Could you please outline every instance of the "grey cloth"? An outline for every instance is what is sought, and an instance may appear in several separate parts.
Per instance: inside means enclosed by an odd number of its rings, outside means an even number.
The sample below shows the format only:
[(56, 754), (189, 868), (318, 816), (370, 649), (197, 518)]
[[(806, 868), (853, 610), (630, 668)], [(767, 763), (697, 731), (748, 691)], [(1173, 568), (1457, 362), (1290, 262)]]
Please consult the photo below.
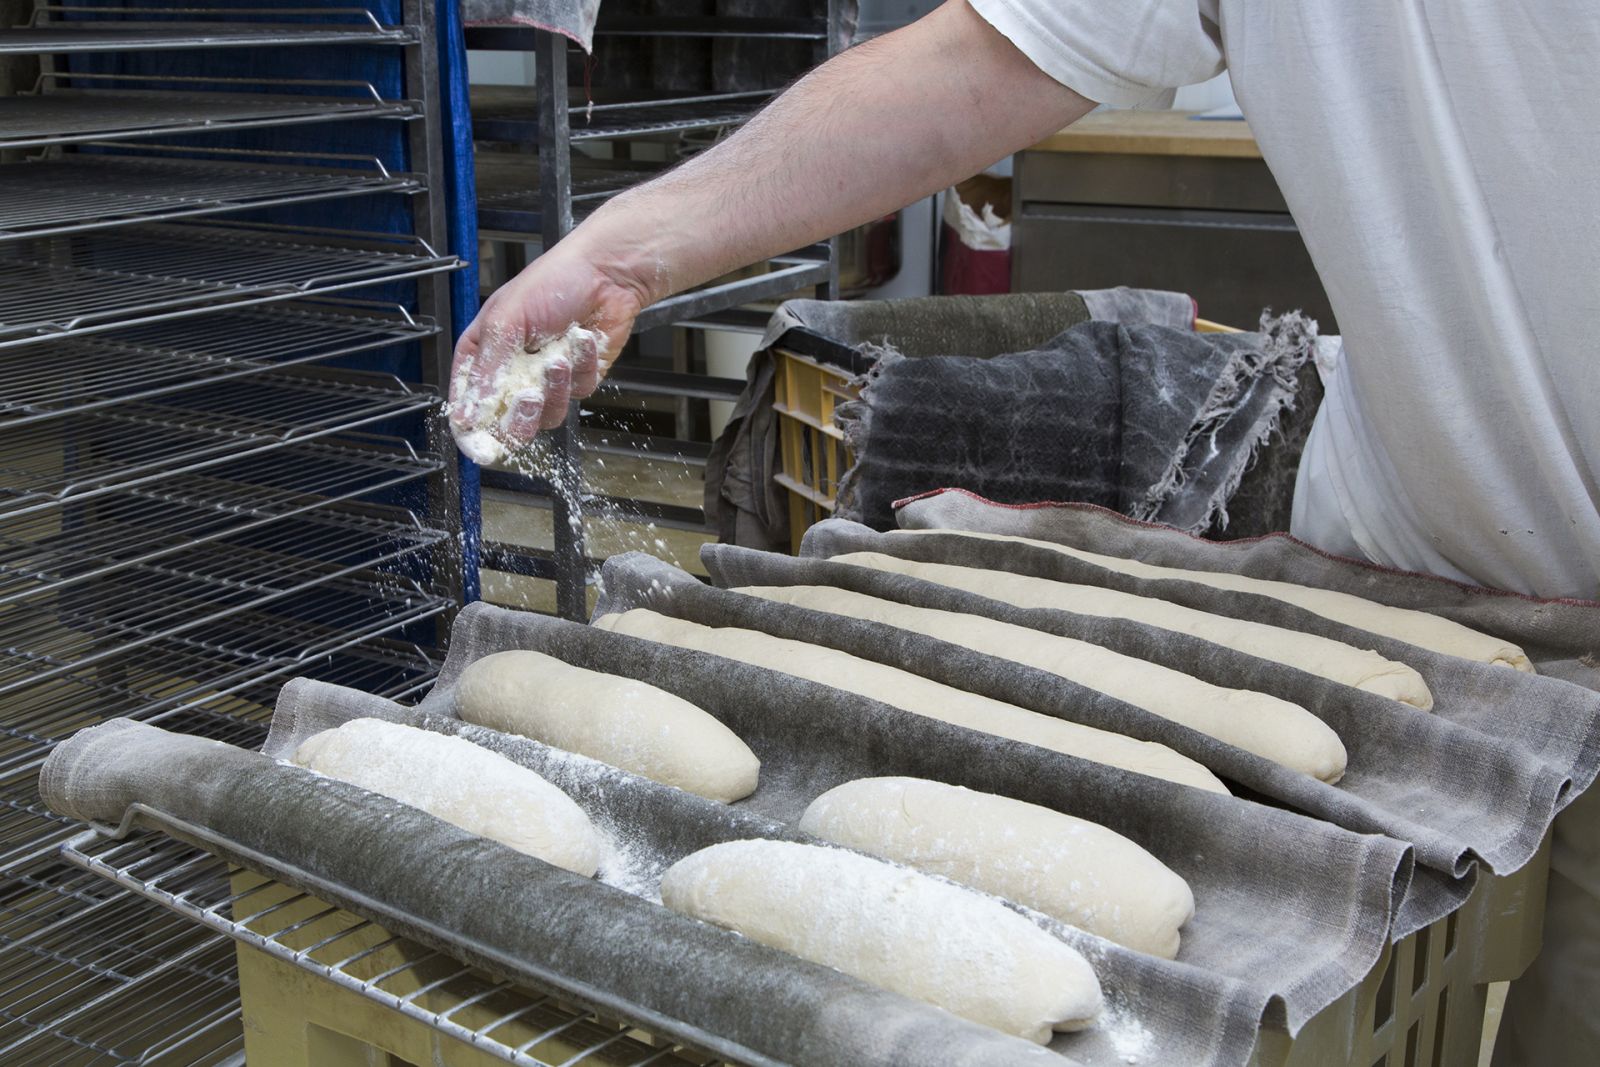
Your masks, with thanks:
[(1000, 501), (1079, 500), (1198, 531), (1226, 518), (1226, 502), (1294, 396), (1316, 335), (1315, 323), (1293, 314), (1264, 323), (1262, 334), (1204, 334), (1162, 326), (1084, 322), (1034, 348), (985, 361), (952, 356), (909, 360), (884, 351), (864, 378), (861, 398), (838, 407), (835, 416), (856, 459), (840, 485), (837, 514), (881, 529), (892, 527), (894, 501), (943, 486), (962, 485)]
[[(765, 349), (781, 343), (794, 331), (824, 340), (837, 348), (867, 354), (889, 348), (909, 357), (962, 355), (985, 358), (1036, 348), (1071, 326), (1092, 318), (1084, 293), (1068, 292), (979, 296), (962, 295), (867, 301), (825, 301), (805, 299), (785, 301), (771, 316), (760, 346)], [(1101, 309), (1116, 314), (1131, 313), (1139, 298), (1125, 295), (1100, 301)]]
[[(376, 717), (466, 738), (536, 771), (567, 792), (614, 843), (597, 874), (600, 880), (657, 901), (660, 873), (683, 856), (721, 841), (755, 837), (813, 842), (791, 827), (813, 796), (840, 782), (884, 772), (886, 768), (831, 746), (818, 746), (810, 734), (818, 725), (789, 709), (751, 708), (742, 700), (728, 722), (764, 756), (759, 793), (735, 806), (718, 804), (522, 738), (467, 724), (450, 716), (457, 670), (450, 668), (443, 683), (413, 709), (378, 697), (309, 680), (291, 682), (280, 696), (264, 751), (269, 755), (288, 756), (304, 739), (358, 717)], [(1093, 960), (1111, 1005), (1103, 1025), (1090, 1032), (1057, 1038), (1053, 1048), (1084, 1064), (1117, 1064), (1132, 1035), (1191, 1063), (1235, 1063), (1248, 1053), (1261, 1007), (1253, 993), (1227, 978), (1191, 981), (1186, 968), (1149, 960), (1038, 914), (1018, 909)], [(555, 638), (562, 656), (604, 667), (633, 640), (518, 613), (477, 609), (456, 631), (452, 647), (470, 650), (454, 658), (462, 668), (475, 656), (514, 647), (534, 647), (550, 653)], [(1158, 1012), (1146, 1026), (1144, 1008), (1153, 1003), (1205, 1033), (1194, 1036), (1171, 1029)], [(559, 640), (581, 634), (591, 639), (579, 646)], [(679, 693), (704, 692), (701, 681)]]
[(52, 809), (72, 817), (116, 825), (135, 804), (199, 827), (212, 837), (204, 845), (228, 860), (273, 876), (492, 973), (561, 991), (561, 997), (742, 1063), (831, 1065), (956, 1063), (971, 1066), (1064, 1061), (1037, 1047), (682, 916), (634, 895), (557, 868), (391, 800), (259, 754), (125, 720), (115, 720), (80, 732), (53, 750), (41, 773), (41, 792)]
[(564, 35), (581, 45), (586, 52), (592, 50), (594, 30), (602, 0), (461, 0), (463, 22), (467, 25), (529, 25)]
[[(747, 384), (708, 457), (703, 506), (721, 541), (764, 549), (787, 549), (790, 539), (788, 492), (772, 478), (780, 468), (779, 420), (774, 410), (775, 346), (790, 347), (828, 364), (861, 373), (885, 347), (913, 357), (947, 355), (959, 351), (971, 356), (993, 356), (1030, 349), (1089, 317), (1084, 297), (1074, 293), (946, 296), (887, 301), (824, 301), (807, 299), (784, 301), (770, 318), (760, 346), (747, 368)], [(1122, 310), (1139, 303), (1136, 297), (1103, 300), (1103, 307)]]
[[(836, 519), (808, 530), (801, 561), (713, 547), (705, 553), (717, 584), (831, 584), (922, 606), (967, 612), (1090, 642), (1183, 671), (1214, 684), (1267, 692), (1302, 705), (1334, 729), (1346, 746), (1350, 764), (1341, 782), (1331, 787), (1261, 760), (1216, 765), (1220, 742), (1160, 720), (1097, 694), (1083, 694), (1064, 706), (1079, 721), (1128, 733), (1141, 730), (1258, 792), (1353, 830), (1385, 833), (1414, 844), (1419, 864), (1464, 880), (1475, 858), (1500, 875), (1520, 869), (1536, 852), (1575, 781), (1594, 777), (1593, 759), (1569, 742), (1594, 731), (1600, 698), (1566, 683), (1448, 657), (1366, 633), (1325, 634), (1417, 668), (1435, 696), (1430, 713), (1190, 636), (1126, 620), (1018, 607), (902, 575), (825, 561), (843, 552), (874, 551), (919, 561), (1003, 570), (1159, 597), (1161, 583), (1142, 582), (1044, 548), (946, 534), (885, 534)], [(1232, 594), (1188, 599), (1188, 606), (1206, 611)], [(1565, 762), (1551, 762), (1553, 747), (1566, 751)], [(1513, 728), (1496, 727), (1505, 719), (1517, 720)]]
[(879, 352), (889, 349), (909, 357), (961, 355), (985, 358), (1037, 348), (1071, 326), (1095, 318), (1127, 324), (1142, 322), (1186, 328), (1193, 322), (1193, 299), (1182, 293), (1122, 288), (1083, 292), (930, 297), (888, 301), (786, 300), (770, 318), (759, 349), (748, 366), (746, 385), (707, 463), (704, 507), (723, 542), (767, 549), (786, 549), (789, 543), (788, 493), (772, 479), (780, 465), (777, 415), (773, 412), (774, 347), (782, 345), (853, 372), (865, 371)]
[[(1242, 985), (1268, 1020), (1294, 1029), (1365, 976), (1389, 933), (1390, 917), (1410, 881), (1410, 850), (1401, 842), (1374, 834), (1357, 834), (1297, 814), (1136, 774), (931, 720), (804, 680), (689, 651), (654, 645), (653, 657), (695, 666), (695, 678), (647, 677), (725, 719), (767, 762), (769, 753), (748, 730), (778, 716), (793, 722), (806, 759), (818, 761), (801, 794), (805, 798), (839, 782), (874, 773), (928, 777), (1037, 803), (1100, 823), (1138, 842), (1189, 881), (1198, 902), (1176, 964), (1141, 958), (1141, 974), (1163, 974), (1173, 990), (1200, 982), (1202, 1000), (1216, 997), (1217, 983)], [(885, 627), (797, 609), (709, 587), (662, 562), (635, 552), (606, 562), (599, 614), (643, 607), (711, 625), (745, 627), (838, 648), (949, 681), (934, 663), (949, 647)], [(1203, 1021), (1173, 992), (1156, 1001), (1126, 992), (1135, 1018), (1166, 1042), (1170, 1022), (1174, 1054), (1153, 1055), (1150, 1062), (1199, 1063), (1213, 1056), (1182, 1047), (1185, 1040), (1213, 1042), (1246, 1029), (1242, 1019), (1222, 1011)], [(949, 656), (952, 664), (1013, 678), (984, 656)], [(793, 819), (804, 806), (797, 799), (767, 813)], [(768, 787), (765, 763), (762, 788), (752, 801), (760, 807)], [(736, 722), (727, 714), (741, 707), (749, 718)], [(1100, 1061), (1067, 1044), (1076, 1057)], [(619, 657), (607, 670), (630, 662)]]
[[(908, 529), (970, 530), (1024, 536), (1169, 567), (1230, 572), (1345, 592), (1389, 605), (1427, 611), (1519, 644), (1546, 677), (1564, 680), (1590, 690), (1600, 690), (1600, 607), (1594, 602), (1542, 599), (1469, 585), (1429, 575), (1396, 571), (1363, 561), (1329, 555), (1282, 532), (1248, 541), (1216, 543), (1157, 525), (1133, 522), (1099, 508), (1054, 504), (1019, 507), (1000, 505), (962, 490), (944, 490), (905, 502), (897, 511), (897, 524)], [(1168, 580), (1159, 585), (1161, 597), (1185, 604), (1204, 596), (1213, 606), (1205, 609), (1347, 640), (1376, 638), (1273, 599), (1252, 594), (1219, 592), (1187, 582)], [(1591, 752), (1596, 742), (1591, 712), (1570, 720), (1563, 708), (1539, 715), (1525, 730), (1518, 716), (1502, 715), (1484, 725), (1486, 729), (1511, 732), (1522, 743), (1549, 750), (1551, 759), (1564, 763)], [(1594, 776), (1592, 770), (1575, 782), (1585, 786)], [(1549, 690), (1552, 699), (1565, 690)], [(1097, 584), (1111, 585), (1112, 575)], [(1413, 646), (1399, 646), (1409, 656)]]
[(1123, 286), (1108, 289), (1079, 291), (1092, 319), (1126, 325), (1155, 325), (1178, 329), (1193, 329), (1196, 316), (1196, 302), (1187, 294), (1168, 291), (1139, 289)]
[[(1600, 645), (1600, 605), (1579, 601), (1545, 600), (1471, 586), (1431, 576), (1394, 571), (1362, 561), (1330, 556), (1283, 533), (1233, 544), (1208, 542), (1157, 526), (1133, 523), (1098, 509), (1069, 506), (1002, 507), (960, 491), (946, 491), (907, 503), (898, 516), (904, 526), (922, 529), (968, 529), (1028, 536), (1173, 567), (1219, 570), (1331, 589), (1402, 607), (1428, 611), (1520, 644), (1544, 676), (1536, 680), (1499, 667), (1481, 671), (1455, 660), (1464, 680), (1484, 697), (1475, 714), (1457, 715), (1456, 722), (1538, 756), (1571, 782), (1557, 799), (1558, 812), (1593, 783), (1600, 760), (1600, 732), (1594, 702), (1600, 683), (1595, 654)], [(1413, 659), (1418, 649), (1337, 624), (1271, 598), (1245, 593), (1222, 593), (1193, 582), (1165, 580), (1152, 584), (1149, 593), (1197, 607), (1369, 645), (1397, 658)], [(1556, 871), (1581, 869), (1583, 863), (1558, 836), (1551, 863)]]

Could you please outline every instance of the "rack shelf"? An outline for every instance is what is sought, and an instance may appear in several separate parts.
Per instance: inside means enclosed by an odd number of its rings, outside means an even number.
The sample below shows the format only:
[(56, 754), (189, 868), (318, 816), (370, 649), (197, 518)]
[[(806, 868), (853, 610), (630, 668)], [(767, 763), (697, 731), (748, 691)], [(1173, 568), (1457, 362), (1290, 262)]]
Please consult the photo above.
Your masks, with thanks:
[(531, 1067), (559, 1063), (564, 1067), (674, 1067), (705, 1062), (704, 1057), (687, 1058), (675, 1047), (653, 1047), (639, 1040), (627, 1026), (566, 1005), (558, 992), (544, 993), (499, 980), (411, 942), (262, 876), (244, 872), (231, 878), (226, 864), (173, 839), (154, 833), (136, 833), (120, 842), (83, 834), (62, 852), (67, 861), (269, 956), (327, 979), (340, 989), (377, 1002), (504, 1062)]
[(272, 96), (259, 94), (138, 91), (122, 89), (60, 89), (43, 93), (0, 98), (0, 149), (20, 149), (103, 141), (216, 132), (370, 118), (412, 119), (419, 113), (413, 102), (353, 97)]
[[(52, 814), (40, 803), (33, 774), (14, 774), (0, 792), (0, 960), (0, 975), (28, 975), (28, 989), (55, 992), (47, 1001), (11, 1002), (0, 1028), (0, 1052), (9, 1064), (98, 1066), (107, 1063), (159, 1063), (234, 1064), (242, 1047), (234, 951), (230, 942), (183, 917), (163, 911), (99, 877), (58, 861), (58, 846), (80, 830), (81, 825)], [(168, 728), (254, 748), (264, 738), (272, 693), (268, 681), (291, 668), (282, 666), (255, 679), (245, 695), (210, 696), (148, 717)], [(396, 697), (427, 683), (436, 667), (414, 649), (400, 650), (369, 634), (347, 633), (339, 666), (319, 672), (328, 680)], [(169, 951), (137, 953), (123, 932), (134, 930)], [(120, 967), (106, 968), (107, 953), (123, 952)], [(303, 649), (312, 660), (335, 652)], [(81, 719), (62, 731), (93, 723)]]
[(388, 173), (379, 164), (365, 171), (348, 167), (322, 170), (261, 164), (87, 155), (71, 155), (0, 168), (0, 242), (24, 238), (91, 232), (123, 226), (383, 193), (411, 194), (420, 191), (423, 184), (414, 175)]
[(29, 239), (0, 244), (0, 349), (178, 317), (214, 307), (259, 304), (445, 272), (460, 266), (454, 257), (438, 253), (414, 240), (330, 242), (329, 236), (264, 227), (163, 224), (125, 228), (105, 233)]
[(45, 592), (57, 594), (82, 583), (102, 581), (129, 567), (154, 564), (202, 545), (241, 536), (293, 517), (320, 515), (341, 505), (354, 505), (358, 498), (429, 476), (439, 464), (406, 461), (390, 456), (371, 463), (335, 455), (311, 455), (309, 463), (295, 468), (293, 485), (273, 485), (269, 479), (285, 481), (279, 465), (250, 461), (230, 469), (175, 478), (159, 484), (106, 495), (89, 507), (71, 510), (63, 519), (0, 532), (0, 606)]
[[(775, 94), (771, 89), (763, 91), (665, 96), (649, 99), (574, 105), (569, 108), (569, 140), (574, 143), (686, 132), (743, 123)], [(473, 86), (473, 135), (481, 140), (526, 144), (538, 144), (540, 120), (537, 104), (524, 89), (499, 86)]]
[[(308, 367), (293, 375), (280, 371), (243, 382), (224, 382), (180, 394), (181, 404), (131, 402), (57, 420), (45, 434), (28, 425), (0, 432), (0, 518), (38, 514), (114, 492), (150, 485), (284, 447), (350, 433), (368, 425), (434, 408), (438, 401), (432, 391), (412, 390), (377, 377), (378, 384), (348, 381), (354, 373), (312, 378)], [(360, 449), (360, 440), (327, 442), (330, 449)], [(63, 442), (72, 444), (71, 457), (62, 457)], [(382, 451), (371, 458), (384, 463)]]
[(66, 595), (26, 594), (10, 603), (0, 629), (0, 696), (59, 677), (96, 678), (135, 651), (148, 657), (147, 648), (209, 645), (241, 613), (263, 609), (289, 596), (325, 588), (330, 592), (317, 607), (350, 609), (349, 598), (369, 593), (373, 584), (387, 580), (374, 569), (437, 544), (445, 535), (404, 522), (388, 522), (342, 515), (318, 514), (278, 523), (259, 536), (242, 536), (193, 547), (153, 562), (123, 568), (110, 577), (76, 585)]
[[(773, 17), (702, 17), (640, 16), (612, 17), (602, 14), (594, 32), (596, 37), (677, 37), (805, 40), (821, 42), (827, 39), (826, 20)], [(532, 51), (536, 46), (536, 27), (507, 25), (503, 26), (469, 26), (466, 30), (466, 47), (477, 50)]]
[(798, 290), (831, 284), (834, 268), (826, 253), (801, 252), (793, 255), (777, 257), (770, 261), (767, 272), (690, 290), (652, 305), (642, 311), (636, 320), (635, 328), (640, 331), (692, 319), (704, 314), (732, 306), (770, 300)]
[(407, 45), (418, 39), (416, 27), (384, 25), (365, 8), (274, 8), (271, 15), (317, 15), (319, 22), (275, 22), (255, 12), (200, 7), (156, 9), (39, 4), (27, 25), (0, 29), (0, 55), (41, 55), (57, 53), (87, 53), (326, 45)]
[[(106, 892), (106, 883), (62, 863), (40, 863), (14, 882), (0, 917), (0, 983), (15, 993), (0, 1024), (0, 1060), (17, 1067), (141, 1062), (148, 1052), (169, 1043), (190, 1062), (217, 1062), (242, 1046), (233, 954), (230, 943), (191, 923), (153, 909), (137, 897)], [(125, 1006), (114, 1014), (97, 1010), (114, 996)], [(182, 1035), (162, 1042), (163, 1030)]]
[[(535, 240), (542, 232), (542, 214), (537, 157), (480, 152), (477, 157), (477, 203), (481, 230), (527, 235)], [(660, 173), (664, 168), (661, 164), (619, 161), (582, 161), (574, 159), (571, 183), (573, 212), (576, 218), (584, 217), (613, 196)]]
[(130, 401), (145, 401), (221, 382), (245, 379), (271, 371), (339, 359), (437, 335), (438, 327), (399, 308), (374, 304), (305, 302), (221, 311), (215, 314), (67, 339), (19, 349), (0, 361), (0, 434), (23, 425), (36, 425)]

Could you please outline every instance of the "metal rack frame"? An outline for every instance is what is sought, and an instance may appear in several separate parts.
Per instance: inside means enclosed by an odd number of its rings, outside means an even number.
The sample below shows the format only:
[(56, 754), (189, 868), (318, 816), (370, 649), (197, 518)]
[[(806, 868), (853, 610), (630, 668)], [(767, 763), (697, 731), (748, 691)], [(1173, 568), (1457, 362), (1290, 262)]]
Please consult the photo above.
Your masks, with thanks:
[[(438, 669), (437, 644), (461, 598), (461, 530), (457, 465), (438, 409), (451, 355), (448, 273), (462, 266), (448, 250), (433, 4), (404, 0), (394, 26), (361, 7), (152, 8), (67, 7), (41, 0), (29, 25), (0, 30), (0, 56), (40, 56), (33, 91), (0, 100), (0, 461), (0, 981), (12, 979), (0, 1011), (0, 1059), (15, 1064), (239, 1063), (241, 1040), (232, 943), (59, 862), (59, 843), (82, 828), (45, 810), (37, 795), (36, 770), (56, 742), (107, 717), (129, 717), (237, 744), (260, 745), (278, 685), (299, 673), (400, 697), (424, 690)], [(404, 88), (389, 98), (363, 80), (104, 73), (57, 62), (57, 56), (309, 46), (360, 47), (388, 57)], [(382, 235), (240, 220), (239, 213), (357, 198), (398, 198), (410, 233)], [(406, 159), (282, 150), (272, 131), (336, 123), (397, 124)], [(419, 378), (331, 368), (389, 355), (397, 344), (419, 353)], [(194, 135), (241, 133), (260, 148), (208, 146)]]
[(660, 1048), (641, 1039), (627, 1021), (608, 1018), (581, 1006), (582, 993), (554, 985), (544, 990), (494, 977), (419, 945), (253, 869), (235, 868), (190, 841), (225, 854), (238, 855), (238, 846), (218, 839), (202, 827), (135, 804), (120, 827), (98, 827), (73, 837), (61, 850), (67, 862), (278, 960), (323, 978), (339, 989), (376, 1002), (495, 1059), (527, 1067), (640, 1067), (708, 1062), (706, 1055), (672, 1043)]
[[(577, 218), (653, 171), (574, 164), (573, 144), (726, 127), (742, 123), (776, 94), (776, 89), (753, 92), (650, 94), (626, 100), (574, 103), (568, 98), (570, 43), (562, 36), (526, 26), (468, 27), (468, 48), (531, 51), (535, 64), (535, 90), (474, 90), (474, 135), (479, 139), (537, 145), (537, 180), (519, 184), (498, 173), (483, 190), (479, 213), (489, 237), (519, 248), (521, 242), (549, 248), (571, 230)], [(586, 552), (581, 512), (585, 503), (606, 505), (620, 515), (668, 522), (677, 527), (705, 529), (705, 517), (696, 509), (593, 496), (583, 489), (578, 405), (574, 403), (564, 424), (548, 434), (551, 468), (542, 479), (485, 470), (482, 485), (543, 498), (553, 513), (554, 549), (548, 554), (508, 543), (484, 542), (482, 567), (555, 581), (557, 614), (574, 620), (586, 617), (586, 592), (596, 562)], [(636, 332), (679, 323), (799, 290), (811, 289), (824, 299), (836, 296), (839, 270), (833, 241), (770, 260), (768, 273), (707, 285), (646, 308), (636, 323)], [(830, 42), (838, 39), (839, 4), (829, 0), (825, 19), (687, 17), (666, 15), (609, 19), (602, 10), (595, 37), (738, 37)], [(684, 373), (662, 373), (632, 381), (620, 365), (611, 380), (619, 390), (645, 383), (647, 392), (683, 398), (715, 393), (718, 400), (737, 394), (743, 383)]]

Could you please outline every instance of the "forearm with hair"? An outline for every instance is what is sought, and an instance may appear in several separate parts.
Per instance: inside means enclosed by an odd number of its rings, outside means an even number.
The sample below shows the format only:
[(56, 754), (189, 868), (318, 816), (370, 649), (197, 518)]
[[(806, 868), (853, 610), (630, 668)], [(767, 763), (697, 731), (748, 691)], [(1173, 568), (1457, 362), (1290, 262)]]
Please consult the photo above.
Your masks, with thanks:
[(745, 265), (818, 241), (898, 209), (976, 172), (1080, 118), (1095, 105), (1045, 75), (961, 0), (952, 0), (920, 21), (837, 56), (797, 83), (730, 138), (658, 179), (615, 198), (568, 237), (593, 261), (649, 303)]

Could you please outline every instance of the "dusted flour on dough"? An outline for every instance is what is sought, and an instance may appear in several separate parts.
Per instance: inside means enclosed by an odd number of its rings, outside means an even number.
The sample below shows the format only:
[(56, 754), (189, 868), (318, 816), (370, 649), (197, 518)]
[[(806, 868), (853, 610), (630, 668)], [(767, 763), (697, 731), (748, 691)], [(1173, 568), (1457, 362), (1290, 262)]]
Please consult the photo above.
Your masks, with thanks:
[(737, 932), (757, 942), (836, 969), (889, 990), (936, 1005), (959, 1016), (1042, 1044), (1054, 1031), (1080, 1030), (1093, 1022), (1101, 1007), (1101, 990), (1093, 969), (1077, 951), (995, 900), (906, 869), (840, 849), (771, 840), (743, 840), (716, 845), (691, 854), (668, 869), (662, 880), (662, 902), (670, 909)]
[(1514, 644), (1426, 612), (1389, 606), (1347, 593), (1231, 573), (1174, 568), (1085, 551), (1054, 542), (1025, 537), (960, 530), (900, 530), (891, 536), (918, 536), (928, 534), (948, 534), (1024, 544), (1055, 551), (1123, 574), (1146, 579), (1191, 581), (1221, 589), (1257, 594), (1286, 602), (1331, 620), (1449, 655), (1536, 673), (1526, 653)]
[(1389, 660), (1375, 652), (1315, 635), (1201, 611), (1151, 597), (1004, 571), (910, 560), (875, 552), (854, 552), (833, 557), (831, 561), (902, 574), (1024, 608), (1054, 609), (1092, 616), (1130, 619), (1157, 628), (1186, 634), (1427, 710), (1433, 706), (1433, 697), (1421, 675), (1405, 664)]
[[(604, 337), (598, 332), (573, 323), (563, 334), (534, 351), (514, 357), (499, 372), (472, 430), (454, 434), (460, 450), (477, 464), (494, 464), (502, 462), (521, 442), (512, 442), (507, 433), (518, 402), (523, 397), (543, 398), (546, 371), (555, 364), (574, 364), (573, 349), (581, 343), (593, 344), (599, 352), (604, 347)], [(464, 373), (458, 375), (455, 392), (458, 398), (466, 396), (469, 386)]]
[(979, 616), (908, 605), (831, 586), (740, 587), (736, 592), (814, 610), (906, 629), (999, 658), (1036, 667), (1144, 709), (1294, 770), (1333, 783), (1345, 773), (1347, 754), (1342, 741), (1328, 725), (1301, 706), (1262, 692), (1216, 686), (1157, 663), (1117, 653), (1101, 646)]
[(598, 628), (721, 656), (863, 696), (899, 709), (958, 726), (1212, 792), (1228, 793), (1222, 782), (1201, 764), (1158, 743), (1141, 741), (1109, 731), (1092, 728), (942, 684), (916, 674), (830, 648), (739, 628), (715, 628), (641, 608), (594, 619)]
[(570, 797), (536, 773), (467, 740), (371, 718), (354, 720), (305, 740), (292, 756), (293, 763), (414, 807), (467, 831), (589, 878), (595, 874), (605, 846), (587, 816)]
[(662, 783), (723, 803), (743, 798), (756, 790), (760, 761), (736, 734), (704, 710), (670, 693), (640, 681), (576, 667), (536, 651), (514, 650), (495, 653), (472, 662), (461, 674), (454, 692), (455, 713), (466, 721), (505, 732), (523, 735), (559, 749), (582, 754)]
[(1186, 881), (1138, 844), (1101, 825), (1034, 804), (930, 780), (906, 777), (884, 777), (853, 780), (823, 793), (808, 806), (799, 823), (800, 830), (833, 843), (886, 858), (1020, 904), (1133, 949), (1168, 959), (1177, 957), (1181, 928), (1194, 914), (1194, 897)]

